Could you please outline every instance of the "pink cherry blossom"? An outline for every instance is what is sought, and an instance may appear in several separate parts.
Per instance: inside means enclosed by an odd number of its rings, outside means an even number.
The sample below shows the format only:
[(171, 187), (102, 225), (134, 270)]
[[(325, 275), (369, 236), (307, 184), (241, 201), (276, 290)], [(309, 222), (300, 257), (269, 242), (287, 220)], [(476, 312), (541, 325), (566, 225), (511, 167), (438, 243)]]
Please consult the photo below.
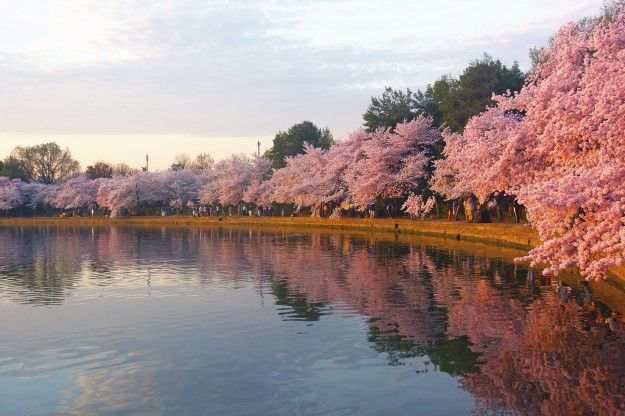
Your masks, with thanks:
[(549, 264), (544, 273), (555, 274), (574, 265), (588, 279), (605, 278), (609, 268), (625, 263), (625, 195), (623, 188), (625, 157), (625, 87), (625, 6), (617, 4), (610, 13), (599, 18), (566, 25), (555, 35), (552, 46), (542, 51), (541, 61), (530, 75), (520, 93), (494, 97), (497, 106), (471, 119), (463, 135), (444, 134), (446, 142), (445, 159), (436, 163), (437, 172), (431, 188), (452, 198), (464, 192), (475, 193), (483, 203), (492, 192), (503, 191), (516, 196), (526, 206), (528, 219), (537, 229), (544, 244), (532, 250), (523, 260)]
[(355, 161), (348, 166), (345, 175), (345, 181), (348, 188), (351, 201), (358, 209), (363, 210), (375, 201), (377, 197), (388, 198), (396, 198), (418, 188), (427, 178), (427, 166), (431, 157), (427, 153), (439, 137), (439, 130), (432, 127), (432, 119), (420, 116), (414, 120), (398, 124), (394, 131), (379, 129), (370, 135), (364, 141)]
[(67, 209), (85, 208), (89, 204), (95, 203), (100, 180), (92, 180), (82, 175), (66, 180), (62, 186), (59, 193), (55, 197), (53, 201), (53, 205), (58, 208)]
[(0, 177), (0, 210), (8, 210), (16, 207), (22, 204), (22, 199), (21, 188), (24, 184), (21, 180), (17, 179), (10, 179), (6, 177)]
[(217, 203), (224, 205), (234, 205), (244, 201), (244, 196), (250, 186), (263, 180), (270, 170), (271, 162), (263, 157), (255, 156), (251, 159), (234, 155), (213, 165), (213, 172), (207, 176), (199, 192), (200, 202), (208, 204)]
[(424, 219), (427, 214), (434, 208), (436, 201), (435, 197), (430, 197), (425, 203), (422, 196), (411, 193), (408, 197), (406, 201), (403, 205), (401, 209), (409, 214), (412, 218)]
[(500, 191), (512, 192), (520, 187), (526, 177), (524, 171), (531, 163), (528, 151), (528, 132), (521, 116), (515, 113), (507, 112), (499, 108), (489, 108), (484, 112), (470, 119), (462, 135), (447, 130), (442, 133), (446, 144), (444, 152), (445, 158), (435, 162), (436, 172), (432, 181), (432, 189), (451, 199), (470, 194), (477, 196), (480, 203), (485, 203), (493, 193)]

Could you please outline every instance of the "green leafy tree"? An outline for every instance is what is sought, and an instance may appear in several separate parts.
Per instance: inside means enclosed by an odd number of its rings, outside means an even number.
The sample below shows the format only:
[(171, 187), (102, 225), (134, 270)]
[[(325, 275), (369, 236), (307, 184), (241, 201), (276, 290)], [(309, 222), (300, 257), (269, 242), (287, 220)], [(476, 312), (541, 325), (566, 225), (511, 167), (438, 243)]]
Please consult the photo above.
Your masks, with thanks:
[(443, 124), (443, 104), (448, 98), (449, 93), (458, 82), (449, 75), (445, 75), (438, 80), (426, 87), (425, 91), (412, 92), (409, 88), (405, 91), (395, 90), (387, 86), (380, 98), (373, 97), (367, 111), (363, 114), (364, 126), (368, 132), (372, 132), (379, 128), (385, 128), (393, 130), (397, 124), (415, 119), (420, 114), (432, 117), (434, 126), (439, 127)]
[(274, 169), (285, 167), (285, 158), (291, 156), (304, 153), (304, 143), (308, 143), (313, 146), (318, 148), (327, 149), (335, 142), (328, 128), (320, 129), (310, 121), (304, 121), (291, 127), (285, 132), (281, 131), (277, 133), (273, 140), (273, 147), (267, 151), (264, 156), (270, 160)]
[(419, 113), (418, 100), (419, 96), (408, 89), (405, 92), (400, 90), (394, 90), (390, 87), (386, 87), (381, 97), (372, 97), (371, 102), (367, 110), (363, 115), (364, 125), (366, 131), (373, 132), (379, 128), (384, 128), (393, 129), (396, 125), (405, 121), (412, 121)]
[(27, 147), (18, 146), (14, 149), (11, 155), (25, 172), (28, 180), (49, 184), (66, 179), (80, 172), (80, 163), (76, 160), (72, 158), (69, 148), (62, 149), (53, 142)]
[(478, 114), (494, 103), (491, 99), (493, 93), (500, 94), (510, 91), (519, 91), (524, 83), (525, 74), (521, 72), (516, 62), (509, 68), (485, 54), (483, 58), (473, 61), (463, 72), (458, 79), (446, 74), (433, 83), (428, 85), (424, 91), (418, 90), (414, 94), (409, 88), (405, 91), (395, 90), (387, 86), (380, 98), (373, 97), (367, 111), (363, 114), (364, 126), (367, 131), (372, 132), (381, 127), (393, 130), (398, 123), (412, 120), (421, 114), (432, 117), (434, 127), (439, 127), (444, 124), (456, 132), (461, 132), (469, 118)]
[(452, 131), (462, 132), (468, 120), (472, 117), (482, 112), (489, 106), (495, 104), (491, 98), (493, 94), (501, 94), (507, 91), (519, 91), (524, 83), (525, 76), (516, 62), (509, 69), (498, 60), (494, 60), (486, 53), (482, 59), (473, 61), (462, 73), (456, 82), (452, 84), (448, 93), (441, 103), (442, 120)]
[(2, 176), (14, 179), (20, 179), (24, 181), (28, 181), (28, 176), (24, 170), (19, 162), (14, 157), (10, 156), (3, 161), (0, 161), (0, 177)]
[(89, 179), (106, 178), (111, 178), (113, 175), (113, 167), (105, 162), (99, 161), (92, 165), (88, 166), (86, 170), (85, 174)]
[(443, 123), (443, 116), (444, 114), (442, 108), (443, 104), (448, 98), (450, 92), (457, 82), (454, 78), (449, 75), (445, 75), (432, 84), (429, 84), (424, 92), (418, 90), (416, 94), (416, 112), (432, 117), (434, 127), (440, 127)]

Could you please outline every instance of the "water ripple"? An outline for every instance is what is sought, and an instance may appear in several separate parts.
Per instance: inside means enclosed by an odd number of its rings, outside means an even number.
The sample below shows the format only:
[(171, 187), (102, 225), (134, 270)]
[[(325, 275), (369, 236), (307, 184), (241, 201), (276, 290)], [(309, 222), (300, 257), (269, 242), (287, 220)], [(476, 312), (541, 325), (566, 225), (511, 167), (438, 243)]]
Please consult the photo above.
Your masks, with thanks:
[(562, 415), (568, 402), (579, 404), (579, 414), (618, 414), (625, 409), (625, 366), (621, 357), (625, 344), (621, 309), (625, 295), (611, 292), (603, 303), (595, 286), (581, 284), (575, 279), (549, 280), (537, 278), (526, 268), (477, 245), (476, 253), (459, 247), (429, 246), (416, 240), (383, 240), (379, 236), (212, 228), (12, 228), (0, 227), (0, 409), (7, 414), (187, 414), (290, 415), (413, 414), (416, 408), (428, 414), (538, 414), (543, 410)]

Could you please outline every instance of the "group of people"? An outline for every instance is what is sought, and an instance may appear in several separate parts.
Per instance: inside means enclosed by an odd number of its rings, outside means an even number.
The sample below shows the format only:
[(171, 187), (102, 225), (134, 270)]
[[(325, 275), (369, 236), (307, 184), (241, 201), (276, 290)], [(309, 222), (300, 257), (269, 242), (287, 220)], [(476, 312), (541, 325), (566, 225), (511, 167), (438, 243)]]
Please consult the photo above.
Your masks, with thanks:
[[(194, 206), (192, 209), (192, 217), (217, 216), (223, 215), (224, 216), (257, 216), (259, 217), (264, 216), (273, 216), (273, 207), (270, 205), (263, 206), (263, 205), (254, 206), (250, 204), (240, 204), (235, 207), (232, 204), (226, 207), (217, 205), (215, 206)], [(163, 209), (163, 216), (166, 215)]]
[[(195, 205), (191, 202), (187, 205), (191, 208), (193, 217), (214, 216), (256, 216), (260, 217), (265, 216), (274, 216), (274, 209), (273, 205), (256, 205), (243, 203), (236, 205), (229, 205), (225, 206), (217, 205), (213, 206)], [(480, 212), (478, 202), (474, 195), (469, 195), (466, 199), (462, 200), (462, 206), (464, 213), (466, 222), (490, 222), (490, 212), (486, 211)], [(375, 204), (370, 204), (366, 210), (359, 211), (351, 204), (346, 204), (339, 208), (350, 217), (364, 217), (373, 218), (377, 217), (376, 207)], [(460, 203), (461, 199), (454, 199), (448, 211), (448, 221), (459, 220), (461, 214)], [(322, 217), (328, 217), (333, 208), (332, 204), (318, 204), (314, 208), (313, 216)], [(522, 206), (514, 199), (509, 206), (509, 210), (514, 216), (515, 223), (520, 223)], [(390, 202), (384, 209), (383, 216), (393, 217), (394, 207)], [(163, 216), (167, 215), (165, 209), (161, 210)], [(283, 207), (281, 216), (285, 215)], [(496, 208), (496, 202), (491, 201)], [(493, 209), (489, 203), (489, 209)]]
[[(478, 215), (477, 204), (475, 199), (473, 195), (471, 195), (466, 199), (464, 200), (463, 205), (465, 217), (465, 222), (473, 222), (478, 219)], [(455, 221), (459, 220), (459, 207), (458, 200), (454, 199), (448, 213), (448, 221), (456, 220)]]

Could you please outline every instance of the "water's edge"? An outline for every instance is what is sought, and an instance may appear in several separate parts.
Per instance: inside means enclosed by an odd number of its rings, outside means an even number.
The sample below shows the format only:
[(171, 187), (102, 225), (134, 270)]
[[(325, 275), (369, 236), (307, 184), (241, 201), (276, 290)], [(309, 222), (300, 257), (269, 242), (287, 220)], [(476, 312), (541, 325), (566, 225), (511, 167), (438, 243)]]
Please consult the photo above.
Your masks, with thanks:
[[(541, 244), (538, 231), (526, 224), (500, 223), (467, 223), (463, 221), (429, 220), (417, 221), (404, 218), (343, 218), (336, 220), (325, 218), (293, 217), (203, 217), (197, 218), (180, 216), (158, 217), (130, 217), (113, 219), (95, 216), (97, 217), (78, 217), (60, 218), (56, 217), (0, 218), (0, 226), (28, 226), (32, 225), (75, 226), (171, 226), (192, 227), (210, 225), (265, 227), (341, 230), (390, 233), (395, 235), (408, 234), (439, 237), (450, 240), (481, 242), (491, 245), (514, 248), (526, 252)], [(609, 275), (609, 282), (625, 290), (625, 266), (620, 266), (612, 269)]]
[(293, 217), (192, 217), (173, 216), (169, 217), (131, 217), (111, 219), (104, 217), (72, 217), (66, 218), (38, 217), (0, 218), (0, 226), (55, 225), (69, 225), (73, 226), (84, 225), (150, 225), (159, 226), (164, 225), (191, 226), (217, 223), (225, 225), (243, 225), (247, 226), (321, 228), (340, 230), (357, 230), (415, 234), (448, 237), (460, 240), (487, 241), (527, 250), (541, 244), (537, 230), (523, 224), (501, 223), (466, 223), (462, 221), (429, 220), (417, 221), (404, 218), (382, 218), (378, 219), (356, 218), (342, 218), (338, 220), (323, 218)]

